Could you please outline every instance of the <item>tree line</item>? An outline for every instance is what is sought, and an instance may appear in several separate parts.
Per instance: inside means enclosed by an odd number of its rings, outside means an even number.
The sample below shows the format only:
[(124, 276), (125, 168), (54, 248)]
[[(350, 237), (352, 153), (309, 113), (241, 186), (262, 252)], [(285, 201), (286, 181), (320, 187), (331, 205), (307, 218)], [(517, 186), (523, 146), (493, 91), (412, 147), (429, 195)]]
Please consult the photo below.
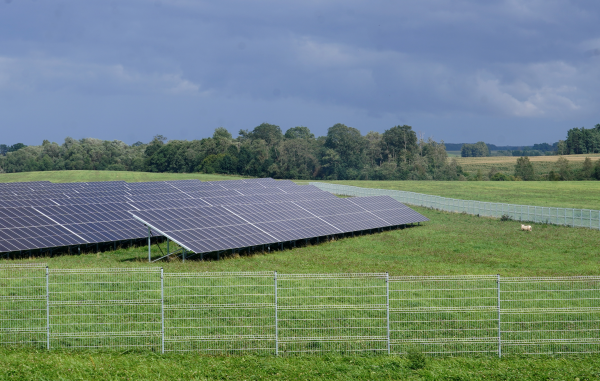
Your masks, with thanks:
[[(551, 145), (547, 143), (534, 144), (532, 147), (524, 147), (517, 149), (506, 149), (498, 150), (496, 146), (482, 142), (478, 142), (474, 144), (465, 143), (461, 145), (461, 157), (508, 156), (532, 156), (555, 155), (564, 155), (583, 154), (600, 153), (600, 124), (596, 124), (594, 128), (588, 129), (584, 127), (578, 128), (573, 128), (568, 130), (566, 140), (560, 140)], [(456, 147), (456, 144), (451, 145)]]
[(449, 162), (444, 143), (418, 137), (410, 125), (395, 126), (381, 133), (371, 131), (363, 136), (359, 130), (342, 124), (336, 124), (328, 129), (326, 136), (317, 137), (305, 126), (289, 128), (284, 134), (279, 126), (264, 123), (251, 130), (240, 130), (236, 139), (226, 128), (218, 127), (211, 137), (199, 140), (170, 140), (159, 134), (146, 144), (139, 142), (130, 146), (120, 141), (107, 141), (91, 138), (77, 140), (69, 137), (61, 145), (44, 140), (41, 146), (24, 146), (0, 157), (0, 172), (13, 172), (59, 170), (112, 170), (187, 173), (195, 172), (229, 174), (247, 176), (298, 179), (351, 180), (355, 179), (374, 180), (463, 180), (468, 178), (454, 159)]

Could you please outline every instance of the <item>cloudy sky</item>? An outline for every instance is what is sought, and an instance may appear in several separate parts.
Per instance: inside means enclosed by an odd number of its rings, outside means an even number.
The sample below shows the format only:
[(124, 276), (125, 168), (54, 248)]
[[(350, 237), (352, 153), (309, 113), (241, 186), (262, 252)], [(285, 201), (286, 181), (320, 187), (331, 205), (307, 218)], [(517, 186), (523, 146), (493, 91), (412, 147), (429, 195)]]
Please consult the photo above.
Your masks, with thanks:
[(278, 1), (270, 0), (135, 0), (101, 1), (47, 0), (0, 0), (0, 143), (40, 144), (43, 139), (62, 142), (66, 136), (148, 142), (157, 133), (172, 139), (196, 139), (210, 136), (215, 127), (223, 126), (233, 133), (267, 122), (286, 128), (302, 125), (323, 136), (334, 123), (343, 123), (363, 131), (382, 131), (402, 123), (437, 140), (521, 145), (562, 140), (569, 128), (600, 124), (600, 2), (596, 0), (508, 0), (502, 1), (460, 0), (329, 0)]

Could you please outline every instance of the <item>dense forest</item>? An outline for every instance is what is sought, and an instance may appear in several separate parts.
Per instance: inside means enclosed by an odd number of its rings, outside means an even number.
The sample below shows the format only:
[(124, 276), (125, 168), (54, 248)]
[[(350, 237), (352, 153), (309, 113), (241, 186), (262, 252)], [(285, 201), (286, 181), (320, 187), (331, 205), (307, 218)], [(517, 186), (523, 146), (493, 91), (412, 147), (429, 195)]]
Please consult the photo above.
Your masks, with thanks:
[(186, 173), (193, 172), (235, 174), (247, 176), (298, 179), (383, 179), (458, 180), (466, 178), (455, 161), (449, 161), (443, 142), (436, 142), (431, 139), (419, 139), (410, 126), (395, 126), (383, 133), (371, 132), (363, 136), (357, 129), (338, 124), (329, 128), (326, 136), (317, 137), (306, 127), (293, 127), (283, 133), (279, 126), (264, 123), (251, 130), (240, 130), (236, 139), (224, 127), (217, 128), (210, 138), (189, 141), (169, 140), (160, 134), (147, 144), (139, 142), (130, 146), (120, 141), (106, 141), (90, 138), (78, 140), (67, 137), (62, 145), (45, 140), (41, 146), (21, 147), (0, 157), (0, 168), (2, 172), (44, 171), (49, 170), (112, 170)]
[[(536, 174), (534, 166), (527, 157), (530, 150), (524, 148), (513, 173), (500, 173), (493, 168), (489, 173), (466, 174), (455, 159), (449, 160), (444, 143), (418, 137), (409, 125), (395, 126), (381, 133), (371, 131), (363, 136), (357, 129), (338, 124), (329, 128), (326, 136), (317, 137), (306, 127), (293, 127), (283, 133), (279, 126), (264, 123), (251, 130), (240, 130), (236, 139), (223, 127), (216, 128), (212, 137), (199, 140), (168, 140), (165, 136), (157, 135), (148, 144), (140, 142), (128, 145), (120, 141), (107, 141), (91, 138), (77, 140), (69, 137), (61, 145), (45, 140), (41, 146), (26, 146), (20, 143), (9, 146), (0, 144), (0, 173), (59, 170), (107, 170), (188, 173), (194, 172), (230, 174), (254, 177), (267, 177), (292, 179), (347, 180), (493, 180), (501, 181), (520, 180), (581, 180), (600, 179), (600, 160), (593, 163), (588, 157), (581, 168), (571, 168), (568, 160), (560, 157), (550, 174)], [(552, 145), (544, 143), (533, 146), (540, 152), (556, 150), (563, 154), (598, 153), (600, 148), (600, 124), (593, 129), (577, 128), (569, 130), (567, 139)], [(462, 145), (462, 156), (490, 156), (489, 145), (483, 142)]]

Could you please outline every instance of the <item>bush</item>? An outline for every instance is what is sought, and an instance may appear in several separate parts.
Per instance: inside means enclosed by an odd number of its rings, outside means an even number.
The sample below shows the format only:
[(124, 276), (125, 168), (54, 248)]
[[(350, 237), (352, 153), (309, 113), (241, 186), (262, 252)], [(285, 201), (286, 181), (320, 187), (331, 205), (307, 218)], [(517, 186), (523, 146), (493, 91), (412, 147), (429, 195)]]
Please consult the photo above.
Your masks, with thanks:
[(500, 219), (502, 221), (510, 221), (511, 219), (510, 215), (506, 214), (503, 214)]
[(498, 172), (491, 176), (490, 179), (492, 181), (514, 181), (514, 177), (500, 172)]
[(407, 352), (407, 358), (409, 361), (409, 368), (410, 368), (414, 370), (423, 369), (426, 365), (426, 358), (424, 354), (420, 349), (416, 348), (410, 348)]

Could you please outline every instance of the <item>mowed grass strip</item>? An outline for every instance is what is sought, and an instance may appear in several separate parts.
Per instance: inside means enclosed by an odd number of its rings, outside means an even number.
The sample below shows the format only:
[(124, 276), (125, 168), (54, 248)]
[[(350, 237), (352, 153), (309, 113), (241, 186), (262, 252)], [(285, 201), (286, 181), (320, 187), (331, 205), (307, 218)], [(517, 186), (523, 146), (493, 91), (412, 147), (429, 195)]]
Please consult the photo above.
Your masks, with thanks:
[(122, 353), (116, 352), (92, 353), (34, 351), (1, 349), (2, 365), (0, 369), (0, 380), (198, 380), (213, 380), (217, 379), (250, 380), (262, 379), (271, 380), (374, 380), (379, 379), (426, 380), (592, 380), (600, 378), (600, 356), (589, 356), (562, 358), (447, 358), (429, 359), (423, 369), (412, 369), (409, 359), (393, 356), (375, 356), (371, 357), (349, 356), (311, 356), (290, 358), (243, 356), (210, 356), (195, 354), (183, 354), (161, 355), (149, 353)]
[(590, 209), (600, 210), (600, 181), (561, 182), (541, 181), (521, 181), (513, 182), (491, 181), (470, 181), (466, 182), (456, 181), (324, 181), (331, 183), (348, 185), (366, 188), (390, 189), (407, 191), (458, 199), (491, 202), (550, 207)]
[(42, 181), (47, 181), (59, 183), (74, 182), (122, 181), (133, 182), (161, 181), (174, 180), (197, 179), (203, 181), (212, 181), (240, 179), (243, 177), (216, 174), (188, 173), (190, 174), (170, 173), (134, 172), (124, 171), (108, 171), (86, 170), (71, 170), (67, 171), (46, 171), (36, 172), (4, 173), (0, 174), (0, 182), (19, 182)]
[[(388, 272), (392, 275), (463, 275), (500, 274), (504, 276), (551, 276), (596, 275), (600, 273), (600, 250), (597, 243), (600, 239), (600, 231), (596, 230), (539, 224), (532, 224), (533, 232), (522, 232), (518, 221), (506, 221), (463, 214), (450, 213), (415, 207), (414, 209), (431, 219), (423, 225), (368, 235), (351, 237), (313, 245), (262, 254), (262, 252), (221, 255), (222, 261), (210, 259), (201, 262), (198, 255), (183, 263), (178, 259), (147, 264), (147, 247), (143, 246), (96, 253), (35, 258), (31, 261), (46, 261), (51, 268), (91, 268), (159, 266), (170, 272), (221, 271), (277, 271), (281, 273), (333, 273)], [(161, 255), (158, 247), (153, 244), (152, 251), (155, 258)], [(30, 261), (29, 259), (22, 259), (11, 263)], [(161, 247), (164, 252), (167, 246), (163, 243)]]

